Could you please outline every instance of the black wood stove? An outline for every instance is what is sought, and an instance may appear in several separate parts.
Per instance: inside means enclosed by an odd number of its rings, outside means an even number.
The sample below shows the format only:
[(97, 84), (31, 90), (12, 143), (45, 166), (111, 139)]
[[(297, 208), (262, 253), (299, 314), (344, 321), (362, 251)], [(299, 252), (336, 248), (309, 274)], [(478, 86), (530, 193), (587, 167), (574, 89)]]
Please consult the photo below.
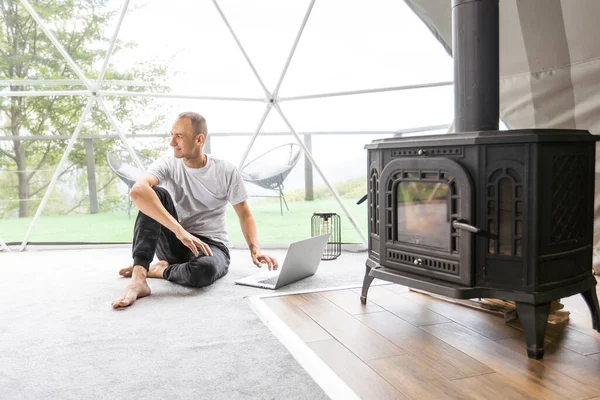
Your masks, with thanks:
[(486, 297), (514, 301), (526, 336), (528, 357), (543, 358), (544, 337), (551, 301), (581, 293), (591, 310), (594, 329), (600, 330), (600, 314), (592, 269), (593, 211), (596, 137), (586, 131), (537, 129), (498, 131), (498, 0), (454, 0), (453, 5), (453, 42), (455, 66), (455, 125), (459, 133), (444, 135), (378, 140), (368, 145), (368, 162), (369, 252), (361, 299), (365, 304), (369, 286), (375, 277), (434, 293), (461, 299)]

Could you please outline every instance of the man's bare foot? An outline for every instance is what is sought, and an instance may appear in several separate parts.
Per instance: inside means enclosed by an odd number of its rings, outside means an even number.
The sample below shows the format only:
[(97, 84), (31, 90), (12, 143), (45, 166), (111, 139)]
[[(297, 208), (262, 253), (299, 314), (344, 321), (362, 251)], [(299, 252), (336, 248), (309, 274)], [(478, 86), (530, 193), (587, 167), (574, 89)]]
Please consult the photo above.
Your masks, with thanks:
[(128, 278), (132, 276), (133, 269), (133, 265), (130, 265), (129, 267), (123, 268), (119, 271), (119, 275)]
[(136, 279), (130, 283), (127, 287), (124, 295), (115, 300), (112, 304), (112, 306), (114, 309), (127, 307), (134, 303), (138, 299), (147, 296), (151, 294), (151, 289), (147, 284), (145, 280), (140, 280)]
[[(168, 261), (158, 261), (151, 264), (148, 273), (147, 277), (152, 278), (163, 278), (163, 274), (164, 270), (168, 267)], [(119, 275), (128, 278), (132, 276), (133, 269), (133, 265), (129, 266), (130, 267), (123, 268), (119, 271)]]
[(169, 265), (167, 261), (162, 260), (151, 264), (148, 273), (148, 277), (151, 278), (155, 278), (164, 279), (163, 274), (165, 270), (168, 266)]

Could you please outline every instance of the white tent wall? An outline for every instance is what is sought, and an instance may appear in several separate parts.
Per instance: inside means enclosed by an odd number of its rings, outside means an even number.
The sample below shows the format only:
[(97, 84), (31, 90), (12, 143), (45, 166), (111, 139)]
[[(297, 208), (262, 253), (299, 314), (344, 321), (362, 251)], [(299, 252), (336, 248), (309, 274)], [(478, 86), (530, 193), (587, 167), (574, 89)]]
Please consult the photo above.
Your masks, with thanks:
[[(588, 130), (593, 134), (600, 135), (600, 47), (597, 42), (600, 32), (600, 2), (596, 0), (500, 0), (500, 117), (511, 128), (559, 128)], [(429, 0), (405, 0), (447, 50), (451, 53), (452, 35), (451, 1)], [(595, 236), (594, 240), (596, 249), (600, 247), (600, 151), (597, 151), (596, 174)], [(600, 257), (595, 257), (594, 269), (600, 273)]]
[[(600, 12), (600, 2), (593, 0), (501, 0), (500, 5), (500, 53), (501, 117), (511, 128), (569, 128), (586, 129), (595, 134), (600, 134), (600, 114), (598, 110), (600, 87), (600, 49), (595, 40), (600, 34), (600, 25), (596, 24)], [(452, 40), (451, 1), (421, 0), (405, 0), (447, 49), (451, 53)]]

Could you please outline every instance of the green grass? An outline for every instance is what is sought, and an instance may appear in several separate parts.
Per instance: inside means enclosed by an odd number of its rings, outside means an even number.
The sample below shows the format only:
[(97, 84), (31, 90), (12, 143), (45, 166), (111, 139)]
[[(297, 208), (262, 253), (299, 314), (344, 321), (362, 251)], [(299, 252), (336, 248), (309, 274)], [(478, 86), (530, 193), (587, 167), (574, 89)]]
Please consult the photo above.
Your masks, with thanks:
[[(260, 243), (285, 243), (306, 238), (311, 235), (311, 219), (313, 212), (335, 212), (342, 217), (342, 242), (347, 243), (358, 243), (362, 242), (337, 202), (332, 199), (311, 201), (288, 201), (290, 211), (284, 210), (283, 216), (280, 215), (279, 202), (266, 200), (251, 203), (251, 208), (258, 227)], [(131, 242), (136, 213), (132, 211), (131, 219), (124, 213), (81, 214), (59, 216), (41, 216), (29, 240), (31, 242)], [(0, 219), (0, 238), (7, 242), (22, 242), (33, 218)], [(366, 236), (367, 233), (367, 203), (356, 205), (355, 200), (345, 199), (344, 203)], [(230, 241), (237, 243), (244, 242), (237, 217), (232, 207), (228, 208), (227, 219)]]

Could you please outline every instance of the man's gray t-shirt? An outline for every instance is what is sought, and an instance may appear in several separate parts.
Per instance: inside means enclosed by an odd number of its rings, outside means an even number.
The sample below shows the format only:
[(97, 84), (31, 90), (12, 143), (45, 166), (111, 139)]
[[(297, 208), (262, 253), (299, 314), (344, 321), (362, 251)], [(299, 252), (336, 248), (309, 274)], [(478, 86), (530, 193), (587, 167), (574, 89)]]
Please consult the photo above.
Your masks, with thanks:
[(207, 164), (202, 168), (189, 168), (184, 164), (182, 159), (172, 157), (165, 157), (157, 160), (149, 167), (147, 172), (159, 179), (159, 185), (167, 190), (173, 199), (180, 223), (185, 230), (191, 233), (204, 236), (228, 245), (228, 239), (226, 229), (226, 211), (227, 203), (235, 205), (249, 199), (240, 173), (234, 165), (226, 161), (207, 154)]

